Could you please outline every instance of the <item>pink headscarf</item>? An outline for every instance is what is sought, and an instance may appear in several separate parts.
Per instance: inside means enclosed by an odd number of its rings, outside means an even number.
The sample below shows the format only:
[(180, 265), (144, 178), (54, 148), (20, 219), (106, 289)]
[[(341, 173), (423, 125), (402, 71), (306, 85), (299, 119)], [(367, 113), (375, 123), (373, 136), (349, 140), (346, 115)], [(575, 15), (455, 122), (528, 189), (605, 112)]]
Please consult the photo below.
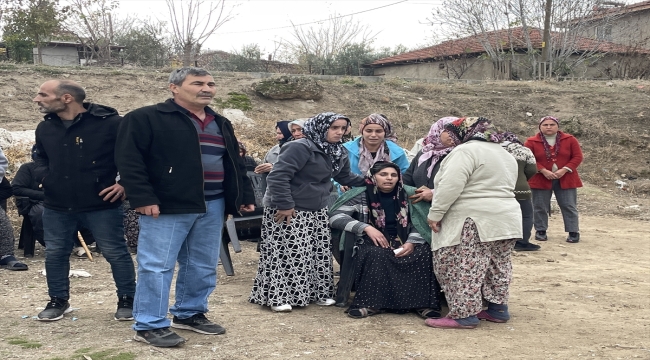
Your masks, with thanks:
[[(365, 174), (371, 166), (372, 167), (377, 161), (391, 161), (390, 152), (385, 140), (398, 141), (390, 123), (384, 115), (380, 114), (372, 114), (362, 120), (359, 126), (359, 130), (362, 136), (359, 140), (359, 160), (358, 167), (362, 174)], [(368, 151), (363, 141), (363, 129), (369, 124), (375, 124), (380, 126), (384, 129), (385, 135), (385, 139), (377, 150), (375, 157)]]
[(423, 142), (422, 155), (419, 157), (418, 166), (431, 159), (431, 164), (427, 169), (427, 173), (430, 178), (434, 165), (444, 156), (448, 154), (454, 147), (445, 147), (441, 142), (440, 137), (441, 133), (445, 130), (444, 126), (459, 118), (455, 117), (443, 117), (437, 121), (432, 125), (428, 134)]

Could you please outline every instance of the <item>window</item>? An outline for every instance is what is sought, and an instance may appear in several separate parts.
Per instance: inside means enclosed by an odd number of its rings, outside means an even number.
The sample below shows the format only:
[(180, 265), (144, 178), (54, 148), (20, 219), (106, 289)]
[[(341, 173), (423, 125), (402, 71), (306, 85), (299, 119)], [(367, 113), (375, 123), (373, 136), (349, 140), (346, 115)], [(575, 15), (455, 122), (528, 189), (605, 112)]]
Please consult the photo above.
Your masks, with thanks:
[(597, 26), (595, 30), (596, 30), (596, 39), (600, 40), (604, 40), (611, 41), (612, 27), (611, 25), (603, 25), (601, 26)]

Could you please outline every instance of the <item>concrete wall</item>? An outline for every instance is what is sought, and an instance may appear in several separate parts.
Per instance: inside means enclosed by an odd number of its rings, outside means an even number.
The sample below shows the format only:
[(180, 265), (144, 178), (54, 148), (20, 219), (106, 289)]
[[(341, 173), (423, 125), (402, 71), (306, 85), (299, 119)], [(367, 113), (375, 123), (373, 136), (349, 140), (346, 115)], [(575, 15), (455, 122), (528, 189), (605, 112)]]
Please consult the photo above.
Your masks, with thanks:
[(374, 68), (374, 76), (428, 79), (468, 79), (481, 80), (492, 79), (493, 66), (491, 62), (477, 59), (468, 59), (463, 64), (463, 60), (451, 61), (439, 61), (427, 63), (400, 65), (389, 65), (382, 67)]
[[(79, 56), (76, 47), (44, 47), (41, 49), (42, 57), (42, 61), (43, 65), (60, 66), (79, 66)], [(34, 63), (37, 64), (38, 62), (38, 51), (36, 47), (33, 50)]]
[[(650, 49), (650, 9), (633, 13), (629, 15), (618, 17), (610, 20), (607, 25), (597, 24), (587, 27), (581, 31), (580, 35), (587, 38), (604, 40), (632, 47), (632, 48), (639, 47)], [(609, 27), (609, 29), (604, 28)]]

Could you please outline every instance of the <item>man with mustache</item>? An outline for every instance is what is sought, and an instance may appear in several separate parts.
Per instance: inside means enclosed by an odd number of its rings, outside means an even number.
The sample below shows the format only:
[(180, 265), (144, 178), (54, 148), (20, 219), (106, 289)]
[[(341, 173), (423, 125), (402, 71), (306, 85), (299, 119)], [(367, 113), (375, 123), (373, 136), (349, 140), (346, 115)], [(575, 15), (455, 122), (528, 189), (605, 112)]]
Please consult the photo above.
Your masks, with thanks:
[(39, 107), (39, 111), (45, 114), (44, 121), (38, 124), (35, 134), (36, 147), (34, 159), (44, 193), (44, 209), (42, 217), (45, 246), (45, 264), (48, 292), (51, 299), (44, 310), (38, 314), (37, 320), (52, 321), (61, 319), (70, 309), (69, 299), (70, 291), (69, 271), (70, 267), (70, 256), (79, 225), (91, 231), (103, 255), (110, 264), (118, 295), (118, 308), (114, 318), (118, 320), (132, 320), (132, 308), (135, 285), (134, 265), (125, 243), (121, 202), (124, 197), (124, 188), (116, 182), (117, 170), (114, 159), (115, 142), (121, 118), (115, 109), (106, 106), (84, 102), (86, 95), (84, 90), (78, 83), (68, 80), (51, 80), (42, 84), (33, 100)]
[[(210, 335), (224, 334), (226, 330), (206, 318), (209, 296), (216, 287), (216, 273), (225, 214), (231, 214), (254, 210), (255, 197), (244, 163), (239, 154), (238, 143), (230, 121), (213, 111), (209, 106), (216, 92), (216, 85), (210, 73), (201, 68), (185, 67), (171, 72), (169, 79), (169, 87), (173, 97), (162, 103), (137, 109), (127, 114), (119, 130), (116, 152), (116, 162), (132, 208), (141, 214), (137, 256), (138, 278), (133, 312), (135, 320), (135, 340), (161, 347), (172, 347), (184, 343), (185, 339), (170, 330), (169, 326)], [(179, 265), (176, 284), (174, 305), (169, 309), (169, 294), (176, 261)], [(166, 317), (168, 310), (173, 316), (173, 322)]]

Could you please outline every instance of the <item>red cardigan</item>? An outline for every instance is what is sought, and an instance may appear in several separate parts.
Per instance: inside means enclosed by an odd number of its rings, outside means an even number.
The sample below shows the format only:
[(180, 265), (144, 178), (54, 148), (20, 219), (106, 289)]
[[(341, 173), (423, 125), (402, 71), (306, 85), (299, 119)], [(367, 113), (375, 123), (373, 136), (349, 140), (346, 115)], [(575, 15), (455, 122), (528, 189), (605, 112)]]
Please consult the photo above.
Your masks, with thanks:
[[(577, 168), (583, 160), (583, 155), (579, 144), (577, 140), (574, 136), (559, 131), (560, 137), (560, 148), (556, 162), (558, 169), (565, 167), (571, 168), (572, 172), (568, 172), (559, 179), (561, 189), (568, 189), (582, 187), (582, 183), (578, 173)], [(538, 171), (544, 169), (552, 170), (553, 161), (547, 160), (544, 148), (543, 143), (538, 134), (528, 138), (524, 145), (532, 151), (536, 159)], [(542, 189), (551, 190), (553, 181), (546, 179), (542, 173), (538, 173), (528, 180), (531, 189)]]

